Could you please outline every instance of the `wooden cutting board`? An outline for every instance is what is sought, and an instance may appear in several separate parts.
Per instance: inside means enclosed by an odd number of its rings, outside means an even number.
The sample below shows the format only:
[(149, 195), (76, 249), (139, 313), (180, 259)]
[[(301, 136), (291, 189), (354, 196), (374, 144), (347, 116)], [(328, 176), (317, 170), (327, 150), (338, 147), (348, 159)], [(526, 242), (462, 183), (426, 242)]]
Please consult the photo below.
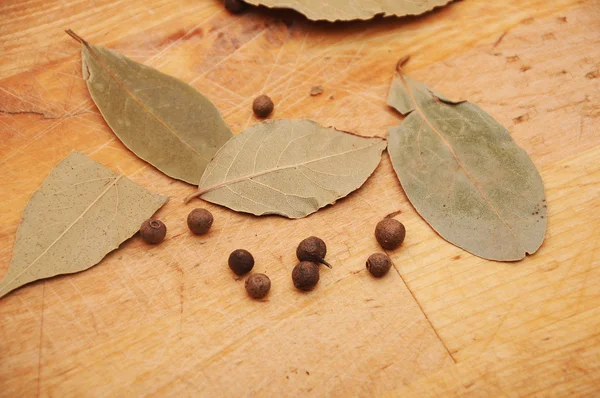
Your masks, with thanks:
[[(167, 241), (151, 248), (135, 236), (88, 271), (33, 283), (0, 300), (0, 396), (375, 396), (596, 396), (600, 391), (600, 184), (600, 0), (459, 1), (423, 16), (334, 24), (309, 22), (297, 13), (254, 8), (241, 15), (230, 15), (217, 0), (60, 0), (6, 0), (0, 6), (0, 180), (0, 276), (7, 271), (22, 208), (53, 167), (72, 150), (78, 150), (149, 189), (172, 197), (158, 215), (168, 226)], [(242, 215), (198, 200), (185, 206), (182, 201), (194, 188), (168, 178), (129, 152), (108, 128), (90, 98), (81, 74), (79, 45), (62, 32), (69, 27), (92, 43), (106, 46), (190, 83), (214, 102), (236, 134), (256, 122), (250, 110), (254, 96), (267, 92), (277, 105), (272, 118), (305, 118), (367, 136), (386, 136), (387, 128), (401, 123), (401, 116), (386, 106), (385, 98), (398, 58), (413, 55), (405, 71), (449, 97), (476, 102), (507, 127), (539, 168), (547, 189), (549, 220), (546, 241), (538, 253), (516, 264), (482, 261), (444, 241), (419, 217), (406, 198), (386, 156), (366, 185), (335, 205), (300, 220)], [(318, 289), (304, 295), (293, 288), (290, 277), (298, 241), (315, 234), (327, 241), (332, 270), (323, 269)], [(373, 236), (375, 223), (391, 212), (408, 230), (404, 247), (391, 253), (396, 270), (377, 281), (364, 270), (365, 258), (378, 248)], [(256, 256), (255, 270), (270, 275), (274, 286), (266, 302), (251, 301), (225, 264), (229, 253), (235, 248), (246, 248)], [(208, 236), (194, 237), (184, 224), (188, 211), (203, 206), (215, 214), (215, 224)], [(312, 97), (308, 93), (315, 84), (324, 87), (323, 95)]]

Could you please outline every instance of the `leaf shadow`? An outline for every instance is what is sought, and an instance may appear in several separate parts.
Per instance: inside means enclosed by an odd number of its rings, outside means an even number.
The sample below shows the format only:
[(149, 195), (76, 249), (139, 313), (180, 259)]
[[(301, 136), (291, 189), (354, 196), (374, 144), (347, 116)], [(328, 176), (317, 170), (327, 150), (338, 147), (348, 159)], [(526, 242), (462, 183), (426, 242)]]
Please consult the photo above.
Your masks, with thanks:
[[(385, 16), (382, 14), (377, 14), (372, 18), (365, 20), (354, 20), (344, 21), (338, 20), (333, 22), (324, 20), (313, 21), (309, 19), (301, 13), (290, 8), (270, 8), (262, 5), (256, 6), (248, 4), (248, 8), (245, 13), (262, 17), (273, 22), (280, 21), (286, 24), (287, 26), (298, 25), (311, 28), (320, 34), (337, 34), (341, 32), (345, 35), (357, 34), (356, 30), (362, 31), (366, 29), (380, 29), (384, 30), (397, 28), (400, 25), (408, 28), (417, 23), (425, 23), (450, 12), (450, 9), (457, 3), (463, 2), (460, 0), (455, 0), (443, 6), (440, 6), (419, 15), (409, 15), (400, 17), (396, 16)], [(214, 0), (218, 3), (222, 3), (218, 0)]]

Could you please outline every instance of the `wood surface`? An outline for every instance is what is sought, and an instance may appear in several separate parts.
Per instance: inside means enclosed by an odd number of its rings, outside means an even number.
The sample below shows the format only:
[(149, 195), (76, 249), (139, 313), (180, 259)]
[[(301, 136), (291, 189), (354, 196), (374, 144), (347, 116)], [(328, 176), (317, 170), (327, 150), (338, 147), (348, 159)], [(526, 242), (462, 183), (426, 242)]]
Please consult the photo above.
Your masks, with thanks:
[[(253, 8), (241, 15), (229, 15), (218, 0), (73, 0), (4, 0), (0, 5), (0, 186), (0, 276), (7, 271), (22, 209), (53, 167), (72, 150), (79, 150), (149, 189), (172, 198), (157, 214), (168, 226), (167, 241), (151, 248), (135, 236), (89, 271), (29, 284), (0, 300), (0, 396), (8, 396), (404, 396), (598, 396), (600, 384), (600, 0), (461, 1), (420, 17), (333, 24), (311, 22), (293, 12)], [(545, 181), (549, 213), (547, 239), (538, 253), (514, 264), (481, 260), (445, 242), (420, 218), (405, 197), (386, 154), (372, 178), (358, 192), (302, 220), (243, 215), (197, 200), (185, 206), (182, 201), (195, 187), (168, 178), (129, 152), (108, 128), (90, 98), (81, 75), (80, 46), (62, 32), (69, 27), (94, 44), (106, 46), (192, 84), (215, 103), (235, 133), (254, 123), (250, 104), (256, 95), (267, 92), (277, 105), (272, 118), (305, 118), (367, 136), (386, 136), (387, 127), (400, 124), (402, 117), (386, 106), (385, 100), (397, 59), (412, 54), (407, 73), (452, 98), (474, 101), (507, 127), (518, 144), (530, 154)], [(315, 234), (327, 241), (332, 270), (323, 269), (317, 289), (307, 294), (294, 290), (290, 276), (298, 241)], [(408, 229), (403, 248), (390, 253), (396, 268), (380, 281), (369, 276), (363, 264), (369, 254), (379, 249), (372, 235), (376, 222), (393, 211)], [(255, 271), (268, 273), (274, 286), (265, 302), (247, 299), (243, 285), (227, 268), (227, 255), (235, 248), (248, 248), (256, 258)], [(215, 214), (215, 223), (208, 236), (192, 236), (184, 219), (193, 207), (205, 207)], [(313, 85), (324, 86), (324, 94), (313, 98), (308, 93)]]

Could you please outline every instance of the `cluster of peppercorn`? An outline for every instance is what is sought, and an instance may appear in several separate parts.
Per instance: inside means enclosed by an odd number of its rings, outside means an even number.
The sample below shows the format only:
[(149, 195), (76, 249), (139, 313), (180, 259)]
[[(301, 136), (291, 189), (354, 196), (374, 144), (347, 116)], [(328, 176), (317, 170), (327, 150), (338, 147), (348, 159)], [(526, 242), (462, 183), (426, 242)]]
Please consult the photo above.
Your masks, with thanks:
[[(206, 234), (211, 227), (214, 219), (211, 213), (208, 210), (196, 208), (190, 212), (187, 218), (187, 224), (189, 228), (194, 234), (199, 235)], [(148, 219), (141, 224), (140, 231), (140, 235), (145, 242), (151, 244), (157, 244), (163, 241), (166, 235), (167, 230), (166, 226), (162, 221), (155, 219)]]
[[(312, 236), (301, 241), (296, 250), (296, 254), (299, 262), (292, 271), (292, 280), (295, 287), (300, 290), (307, 291), (312, 290), (317, 284), (320, 278), (319, 264), (323, 264), (330, 268), (332, 267), (325, 259), (327, 248), (325, 242), (318, 237)], [(404, 225), (395, 219), (387, 218), (378, 223), (375, 230), (375, 236), (379, 244), (386, 250), (393, 250), (399, 247), (404, 240), (406, 232)], [(243, 249), (236, 249), (229, 255), (228, 264), (231, 270), (238, 276), (242, 276), (250, 272), (254, 266), (255, 261), (251, 253)], [(194, 234), (201, 235), (207, 233), (213, 223), (213, 215), (205, 209), (194, 209), (189, 214), (187, 220), (188, 227)], [(245, 288), (249, 296), (256, 299), (264, 298), (271, 289), (271, 281), (267, 275), (260, 273), (256, 273), (249, 276), (245, 283)], [(162, 242), (166, 234), (166, 225), (155, 218), (144, 221), (140, 229), (140, 234), (145, 243), (156, 244)], [(370, 254), (365, 266), (374, 277), (383, 277), (391, 267), (391, 261), (388, 255), (382, 252)]]
[[(191, 211), (187, 218), (187, 224), (189, 228), (194, 234), (199, 235), (207, 233), (213, 224), (214, 219), (212, 215), (208, 210), (198, 208)], [(155, 219), (148, 219), (142, 223), (140, 230), (140, 235), (145, 242), (151, 244), (157, 244), (163, 241), (166, 235), (167, 227), (162, 221)], [(240, 276), (244, 275), (251, 271), (254, 265), (254, 259), (251, 253), (243, 249), (239, 249), (232, 252), (229, 257), (229, 266), (234, 273)], [(269, 291), (271, 286), (270, 279), (264, 274), (253, 274), (245, 281), (245, 286), (248, 293), (251, 297), (258, 299), (265, 297)]]
[[(232, 252), (229, 257), (228, 262), (229, 267), (236, 275), (241, 276), (246, 274), (251, 271), (254, 266), (255, 261), (251, 253), (243, 249), (237, 249)], [(256, 273), (249, 276), (245, 283), (245, 288), (249, 296), (256, 299), (264, 298), (270, 290), (271, 286), (270, 278), (266, 275), (261, 273)]]
[[(381, 247), (387, 250), (393, 250), (399, 247), (405, 239), (406, 231), (404, 225), (400, 222), (391, 218), (386, 218), (378, 223), (375, 230), (375, 237)], [(366, 267), (373, 276), (378, 277), (382, 277), (388, 272), (392, 265), (391, 260), (387, 254), (382, 252), (378, 252), (370, 255), (366, 263)]]
[[(331, 267), (324, 259), (326, 252), (326, 245), (322, 240), (316, 237), (309, 237), (301, 242), (297, 248), (296, 252), (297, 256), (300, 261), (293, 270), (292, 275), (292, 279), (295, 287), (301, 290), (310, 290), (314, 288), (319, 280), (319, 271), (318, 262)], [(241, 276), (246, 274), (251, 271), (254, 265), (254, 259), (251, 253), (243, 249), (237, 249), (232, 252), (229, 257), (228, 262), (229, 267), (236, 275)], [(271, 286), (271, 282), (268, 276), (264, 274), (253, 274), (245, 281), (245, 287), (247, 292), (250, 297), (258, 299), (265, 297), (269, 291)]]

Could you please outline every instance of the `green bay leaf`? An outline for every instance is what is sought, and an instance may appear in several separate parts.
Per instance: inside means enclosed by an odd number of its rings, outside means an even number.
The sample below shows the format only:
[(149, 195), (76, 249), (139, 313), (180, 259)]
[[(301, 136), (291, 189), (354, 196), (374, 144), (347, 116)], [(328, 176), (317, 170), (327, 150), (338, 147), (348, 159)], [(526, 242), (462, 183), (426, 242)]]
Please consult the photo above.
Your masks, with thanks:
[(245, 0), (250, 4), (267, 6), (273, 8), (288, 8), (293, 9), (303, 14), (312, 20), (342, 21), (349, 20), (364, 20), (372, 18), (376, 15), (391, 16), (395, 16), (418, 15), (431, 10), (437, 7), (444, 6), (453, 0), (396, 0), (392, 1), (388, 0), (312, 0)]
[(89, 44), (71, 31), (66, 32), (82, 43), (82, 70), (91, 96), (106, 121), (117, 136), (131, 151), (169, 176), (195, 185), (200, 178), (206, 166), (220, 147), (232, 137), (231, 131), (222, 118), (214, 104), (192, 87), (181, 81), (105, 48)]
[(453, 102), (437, 94), (421, 83), (406, 76), (400, 71), (393, 81), (387, 103), (406, 116), (402, 124), (388, 130), (389, 153), (394, 169), (410, 201), (422, 217), (445, 239), (471, 253), (486, 259), (502, 261), (517, 261), (537, 251), (544, 239), (546, 227), (546, 203), (543, 182), (535, 166), (525, 151), (515, 143), (506, 129), (480, 108), (470, 102)]
[(379, 163), (382, 151), (386, 148), (386, 141), (377, 137), (367, 138), (321, 126), (312, 120), (282, 120), (263, 122), (247, 129), (233, 138), (220, 149), (200, 180), (198, 192), (192, 196), (200, 196), (205, 200), (228, 207), (234, 210), (258, 215), (275, 214), (291, 218), (301, 218), (347, 195), (361, 186), (373, 172)]
[(103, 257), (137, 232), (142, 222), (154, 214), (169, 198), (148, 191), (128, 179), (97, 163), (83, 154), (73, 152), (55, 167), (25, 207), (17, 233), (12, 259), (8, 272), (0, 283), (0, 297), (23, 285), (39, 279), (82, 271), (98, 263)]

